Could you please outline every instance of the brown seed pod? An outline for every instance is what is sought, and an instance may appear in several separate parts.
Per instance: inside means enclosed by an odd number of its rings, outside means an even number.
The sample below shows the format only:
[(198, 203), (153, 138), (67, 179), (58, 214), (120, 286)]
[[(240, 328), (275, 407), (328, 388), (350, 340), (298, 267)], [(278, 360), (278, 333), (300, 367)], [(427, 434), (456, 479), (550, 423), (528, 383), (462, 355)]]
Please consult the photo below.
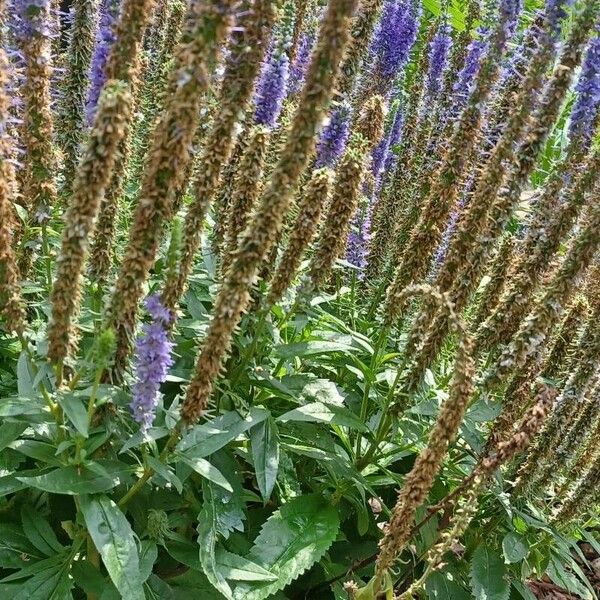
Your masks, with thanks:
[[(512, 158), (512, 166), (498, 195), (490, 194), (495, 199), (490, 206), (487, 196), (482, 196), (479, 203), (475, 196), (469, 205), (474, 208), (461, 221), (458, 232), (436, 279), (436, 285), (443, 290), (448, 290), (458, 310), (463, 310), (479, 282), (486, 265), (488, 254), (491, 250), (490, 240), (496, 239), (503, 231), (515, 205), (518, 201), (534, 167), (538, 156), (555, 122), (573, 77), (575, 67), (579, 64), (585, 42), (598, 8), (597, 3), (588, 3), (578, 16), (578, 21), (562, 53), (561, 58), (545, 91), (544, 96), (528, 128), (527, 135)], [(447, 334), (447, 327), (442, 316), (438, 315), (432, 322), (428, 338), (422, 347), (424, 355), (419, 362), (424, 367), (428, 366), (437, 354)], [(529, 73), (538, 72), (542, 65), (546, 66), (546, 58), (538, 64), (534, 56)], [(495, 175), (488, 180), (499, 182), (503, 179)], [(488, 186), (485, 177), (481, 185)]]
[(495, 310), (482, 325), (477, 335), (477, 344), (483, 351), (501, 343), (506, 343), (515, 332), (519, 322), (526, 315), (531, 304), (532, 297), (560, 244), (570, 230), (600, 172), (600, 150), (596, 149), (582, 167), (579, 175), (563, 190), (561, 202), (556, 197), (559, 191), (555, 186), (564, 179), (557, 174), (557, 182), (551, 181), (537, 204), (535, 219), (528, 236), (524, 242), (520, 258), (515, 265), (514, 275), (511, 280), (511, 284), (499, 301)]
[(402, 290), (413, 282), (418, 281), (424, 276), (429, 265), (429, 260), (442, 235), (442, 229), (458, 196), (464, 168), (479, 134), (482, 122), (483, 108), (498, 77), (501, 61), (507, 41), (507, 33), (504, 21), (508, 15), (504, 15), (500, 20), (490, 40), (489, 50), (479, 72), (474, 90), (445, 149), (428, 195), (425, 201), (418, 221), (412, 229), (389, 288), (383, 310), (385, 321), (388, 326), (393, 325), (398, 315), (404, 308), (397, 300)]
[(340, 95), (346, 98), (351, 97), (358, 76), (361, 70), (375, 26), (377, 18), (383, 5), (383, 0), (361, 0), (351, 24), (351, 39), (345, 54), (337, 87)]
[(174, 192), (181, 185), (181, 180), (185, 175), (185, 166), (190, 160), (189, 151), (198, 119), (199, 106), (202, 95), (209, 85), (209, 67), (214, 64), (220, 43), (226, 37), (232, 22), (231, 12), (235, 4), (234, 0), (213, 0), (209, 2), (195, 0), (190, 4), (186, 30), (176, 52), (176, 63), (171, 78), (171, 94), (155, 129), (127, 247), (111, 301), (108, 325), (116, 332), (117, 342), (114, 377), (119, 379), (127, 364), (135, 329), (139, 304), (147, 277), (155, 258), (163, 225), (171, 217)]
[(76, 0), (72, 5), (73, 20), (69, 32), (69, 45), (66, 54), (66, 68), (61, 88), (60, 105), (57, 127), (58, 140), (63, 152), (63, 164), (62, 168), (64, 183), (62, 193), (67, 198), (70, 194), (73, 181), (79, 162), (81, 145), (85, 128), (85, 104), (87, 96), (88, 78), (91, 59), (94, 43), (98, 6), (96, 0)]
[(49, 345), (47, 358), (56, 364), (63, 363), (74, 350), (76, 345), (73, 327), (80, 308), (82, 275), (90, 237), (93, 231), (104, 190), (108, 184), (113, 165), (117, 157), (117, 147), (126, 129), (131, 110), (131, 97), (127, 83), (116, 81), (109, 81), (101, 94), (95, 121), (73, 184), (73, 193), (66, 213), (61, 248), (57, 264), (57, 272), (51, 295), (52, 314), (48, 334)]
[[(51, 89), (53, 70), (51, 59), (51, 41), (47, 32), (35, 31), (23, 41), (21, 48), (25, 64), (24, 71), (25, 78), (21, 90), (24, 105), (23, 124), (21, 130), (24, 149), (24, 172), (21, 176), (21, 190), (24, 203), (28, 210), (28, 219), (32, 225), (47, 224), (52, 211), (57, 204), (57, 193), (55, 181), (55, 174), (57, 170), (57, 160), (53, 143), (54, 135)], [(19, 270), (23, 279), (27, 278), (33, 264), (34, 254), (32, 246), (37, 240), (24, 238), (21, 243), (19, 261)], [(35, 18), (46, 21), (51, 15), (40, 15)], [(48, 4), (42, 9), (47, 12)]]
[(162, 299), (165, 306), (174, 309), (185, 290), (201, 240), (202, 227), (206, 214), (219, 187), (221, 171), (230, 158), (235, 142), (234, 129), (251, 97), (254, 81), (258, 73), (275, 17), (274, 4), (267, 0), (256, 0), (251, 11), (240, 17), (239, 28), (232, 40), (219, 97), (211, 128), (206, 138), (200, 160), (201, 168), (194, 183), (193, 201), (188, 208), (185, 220), (183, 244), (177, 277), (168, 279), (165, 283)]
[(212, 319), (198, 357), (195, 374), (187, 389), (186, 396), (182, 409), (182, 417), (186, 423), (195, 423), (206, 408), (215, 380), (221, 369), (231, 343), (231, 337), (250, 301), (250, 291), (257, 278), (258, 273), (280, 232), (297, 184), (315, 147), (315, 135), (332, 95), (332, 88), (339, 72), (339, 66), (348, 38), (348, 23), (356, 2), (345, 0), (331, 0), (322, 24), (318, 42), (297, 110), (290, 128), (287, 140), (263, 193), (254, 217), (241, 238), (230, 268), (222, 284), (216, 299)]
[(248, 133), (244, 149), (233, 178), (233, 185), (229, 202), (229, 216), (225, 247), (221, 265), (222, 272), (226, 272), (230, 264), (232, 256), (236, 250), (239, 236), (244, 231), (254, 206), (260, 195), (261, 189), (261, 183), (265, 159), (270, 133), (268, 129), (262, 126), (256, 126)]
[(299, 205), (298, 215), (291, 226), (287, 245), (278, 263), (267, 297), (267, 304), (271, 305), (276, 303), (283, 295), (294, 279), (299, 268), (304, 252), (313, 240), (320, 222), (322, 211), (329, 203), (329, 196), (332, 178), (332, 172), (327, 168), (316, 170), (304, 190)]
[(337, 170), (331, 198), (326, 217), (320, 232), (315, 251), (310, 263), (307, 281), (303, 284), (301, 294), (308, 295), (321, 287), (329, 278), (336, 260), (344, 255), (352, 218), (358, 207), (360, 191), (366, 172), (369, 151), (381, 136), (383, 129), (383, 102), (380, 96), (374, 96), (367, 104), (358, 125), (358, 130), (353, 136)]
[(516, 247), (515, 238), (509, 234), (504, 236), (501, 242), (498, 250), (489, 270), (489, 280), (478, 300), (477, 309), (472, 321), (475, 327), (484, 320), (490, 313), (498, 301), (499, 297), (506, 285), (509, 272), (511, 267), (511, 263), (510, 259)]
[[(13, 228), (14, 223), (13, 206), (14, 182), (15, 172), (11, 161), (13, 149), (13, 141), (7, 133), (9, 112), (11, 104), (11, 100), (8, 93), (9, 85), (9, 60), (6, 52), (0, 42), (0, 314), (3, 318), (5, 330), (22, 334), (25, 327), (25, 306), (20, 288), (19, 275), (14, 251)], [(0, 15), (4, 14), (6, 7), (6, 0), (0, 0)]]
[(458, 346), (454, 375), (448, 399), (443, 403), (435, 424), (430, 433), (426, 448), (419, 454), (411, 471), (406, 477), (390, 520), (384, 529), (384, 536), (380, 542), (380, 550), (375, 569), (375, 577), (380, 580), (384, 579), (385, 575), (393, 566), (395, 561), (410, 539), (414, 517), (417, 509), (422, 503), (429, 492), (438, 473), (449, 446), (455, 438), (473, 393), (475, 369), (471, 354), (472, 348), (472, 338), (468, 333), (462, 320), (455, 314), (451, 304), (445, 299), (451, 320), (460, 340)]

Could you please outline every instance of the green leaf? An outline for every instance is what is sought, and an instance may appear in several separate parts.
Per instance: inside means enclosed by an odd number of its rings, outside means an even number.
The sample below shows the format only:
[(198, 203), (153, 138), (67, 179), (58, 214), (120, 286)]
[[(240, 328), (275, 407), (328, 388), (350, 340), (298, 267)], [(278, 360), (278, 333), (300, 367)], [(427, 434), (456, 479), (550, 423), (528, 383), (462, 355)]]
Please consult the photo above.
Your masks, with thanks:
[(229, 482), (218, 469), (207, 460), (203, 458), (189, 457), (182, 453), (177, 455), (185, 464), (189, 465), (192, 469), (203, 477), (209, 480), (228, 491), (233, 493), (233, 488)]
[(11, 595), (11, 600), (72, 600), (71, 590), (73, 585), (73, 582), (69, 575), (68, 563), (63, 565), (55, 566), (41, 570), (28, 580)]
[(159, 475), (173, 486), (180, 495), (183, 490), (183, 485), (180, 479), (175, 474), (171, 468), (153, 456), (148, 456), (147, 461), (150, 467)]
[(325, 423), (349, 427), (361, 431), (366, 431), (367, 427), (358, 417), (347, 408), (331, 405), (327, 405), (320, 402), (314, 402), (289, 411), (278, 418), (278, 420), (283, 422), (292, 421)]
[(92, 497), (83, 495), (80, 499), (80, 505), (88, 531), (101, 557), (111, 579), (124, 600), (145, 600), (141, 578), (139, 558), (133, 531), (125, 516), (111, 499), (105, 496)]
[(481, 543), (475, 551), (471, 560), (471, 568), (470, 573), (472, 590), (476, 600), (508, 600), (510, 592), (510, 584), (508, 580), (505, 566), (502, 558), (496, 550), (490, 547), (485, 543)]
[(565, 568), (560, 558), (553, 554), (552, 553), (547, 570), (548, 575), (555, 584), (587, 600), (593, 597), (582, 581), (574, 574)]
[(197, 426), (178, 443), (177, 450), (191, 457), (206, 458), (255, 425), (267, 418), (269, 412), (261, 407), (253, 407), (245, 418), (235, 411), (228, 412), (210, 422)]
[(340, 393), (334, 382), (326, 379), (317, 379), (304, 386), (301, 393), (301, 398), (311, 402), (321, 402), (327, 404), (333, 404), (339, 406), (343, 406), (344, 398)]
[(233, 598), (231, 588), (219, 568), (216, 558), (216, 552), (219, 530), (219, 522), (217, 510), (217, 505), (214, 498), (211, 493), (213, 488), (209, 485), (204, 487), (204, 501), (202, 509), (198, 516), (198, 524), (197, 529), (198, 533), (199, 555), (201, 565), (203, 571), (210, 582), (219, 592), (229, 599)]
[(49, 464), (50, 465), (62, 465), (56, 454), (56, 448), (54, 445), (44, 442), (28, 439), (18, 439), (9, 444), (9, 447), (24, 455)]
[(514, 588), (520, 595), (524, 600), (537, 600), (536, 596), (533, 593), (525, 584), (519, 581), (513, 581), (512, 584)]
[(71, 572), (78, 587), (89, 595), (95, 594), (98, 598), (108, 586), (112, 587), (111, 583), (106, 581), (98, 569), (87, 560), (80, 560), (73, 563)]
[(17, 477), (18, 480), (32, 487), (52, 493), (59, 494), (75, 495), (97, 493), (110, 490), (120, 484), (130, 472), (130, 466), (114, 461), (99, 461), (94, 465), (99, 468), (95, 469), (93, 464), (86, 467), (79, 467), (72, 465), (56, 469), (38, 476), (28, 477)]
[(339, 352), (357, 352), (356, 348), (349, 344), (332, 341), (319, 340), (303, 342), (276, 346), (274, 354), (277, 358), (290, 359), (301, 356), (309, 356)]
[(507, 564), (520, 562), (522, 560), (528, 555), (529, 548), (523, 537), (514, 532), (510, 532), (503, 538), (502, 546), (505, 559)]
[(23, 396), (16, 397), (7, 397), (0, 399), (0, 418), (33, 415), (37, 415), (48, 412), (45, 404), (38, 397), (30, 398)]
[(34, 378), (31, 369), (27, 352), (22, 351), (17, 362), (17, 387), (19, 396), (26, 398), (35, 398), (37, 395), (34, 390), (33, 383)]
[(46, 520), (36, 511), (30, 505), (23, 505), (21, 511), (21, 515), (24, 533), (27, 537), (37, 549), (47, 556), (51, 556), (64, 550), (64, 548), (58, 540), (54, 532)]
[(0, 523), (0, 567), (8, 569), (19, 569), (31, 563), (32, 559), (37, 560), (41, 559), (43, 555), (39, 550), (34, 547), (26, 536), (19, 527), (11, 523)]
[(245, 558), (229, 552), (219, 546), (216, 551), (216, 560), (220, 571), (224, 578), (236, 581), (275, 581), (279, 578), (271, 572), (265, 569), (259, 565)]
[(270, 417), (259, 424), (250, 429), (250, 436), (253, 460), (258, 486), (264, 501), (268, 501), (270, 497), (276, 481), (277, 477), (279, 462), (279, 439), (277, 427), (273, 419)]
[(428, 578), (426, 582), (426, 592), (429, 600), (468, 600), (472, 597), (469, 592), (457, 584), (454, 580), (450, 578), (449, 574), (442, 572), (433, 572)]
[(243, 583), (236, 587), (234, 595), (236, 600), (262, 600), (282, 589), (322, 558), (337, 536), (340, 524), (337, 510), (325, 502), (323, 498), (317, 495), (296, 497), (271, 515), (264, 525), (247, 558), (275, 574), (278, 578), (276, 582), (255, 583), (251, 585)]
[(0, 427), (0, 451), (5, 449), (10, 444), (18, 438), (28, 426), (28, 423), (14, 422), (5, 422)]
[(140, 578), (143, 583), (149, 578), (152, 573), (153, 567), (158, 555), (158, 549), (156, 543), (150, 540), (144, 540), (141, 544), (140, 557), (139, 555), (140, 567)]
[(79, 433), (86, 438), (88, 437), (88, 417), (87, 410), (81, 398), (78, 397), (72, 394), (58, 394), (57, 399), (58, 402), (63, 409), (66, 415)]

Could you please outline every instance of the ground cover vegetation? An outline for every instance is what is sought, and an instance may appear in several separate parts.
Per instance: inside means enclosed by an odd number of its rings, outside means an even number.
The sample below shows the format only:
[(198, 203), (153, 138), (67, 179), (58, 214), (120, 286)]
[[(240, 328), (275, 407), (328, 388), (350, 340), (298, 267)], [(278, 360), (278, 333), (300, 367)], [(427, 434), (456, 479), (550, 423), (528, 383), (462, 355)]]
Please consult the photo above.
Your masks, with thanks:
[(598, 597), (600, 574), (600, 145), (600, 0), (338, 0), (71, 0), (0, 0), (0, 596), (17, 600), (355, 599), (503, 600)]

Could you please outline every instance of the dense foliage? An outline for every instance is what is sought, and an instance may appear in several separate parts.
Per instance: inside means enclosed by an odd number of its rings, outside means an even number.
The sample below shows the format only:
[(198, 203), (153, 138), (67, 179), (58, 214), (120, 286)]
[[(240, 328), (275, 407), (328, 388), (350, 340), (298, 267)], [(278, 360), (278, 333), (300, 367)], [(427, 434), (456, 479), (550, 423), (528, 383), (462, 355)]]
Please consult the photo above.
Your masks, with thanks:
[(73, 0), (67, 15), (55, 0), (0, 0), (0, 596), (17, 600), (272, 599), (467, 599), (597, 598), (598, 589), (600, 478), (600, 149), (595, 138), (600, 117), (600, 0), (494, 1), (334, 0)]

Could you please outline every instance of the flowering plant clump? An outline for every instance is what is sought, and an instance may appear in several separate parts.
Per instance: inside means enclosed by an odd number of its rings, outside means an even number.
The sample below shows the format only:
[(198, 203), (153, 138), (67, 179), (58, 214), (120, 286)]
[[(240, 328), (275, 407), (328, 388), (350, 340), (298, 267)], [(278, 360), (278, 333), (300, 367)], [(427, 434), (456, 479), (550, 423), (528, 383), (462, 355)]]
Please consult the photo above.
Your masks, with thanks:
[(395, 600), (519, 600), (600, 597), (596, 565), (600, 560), (600, 293), (600, 0), (461, 2), (391, 0), (0, 0), (0, 597), (21, 600)]

